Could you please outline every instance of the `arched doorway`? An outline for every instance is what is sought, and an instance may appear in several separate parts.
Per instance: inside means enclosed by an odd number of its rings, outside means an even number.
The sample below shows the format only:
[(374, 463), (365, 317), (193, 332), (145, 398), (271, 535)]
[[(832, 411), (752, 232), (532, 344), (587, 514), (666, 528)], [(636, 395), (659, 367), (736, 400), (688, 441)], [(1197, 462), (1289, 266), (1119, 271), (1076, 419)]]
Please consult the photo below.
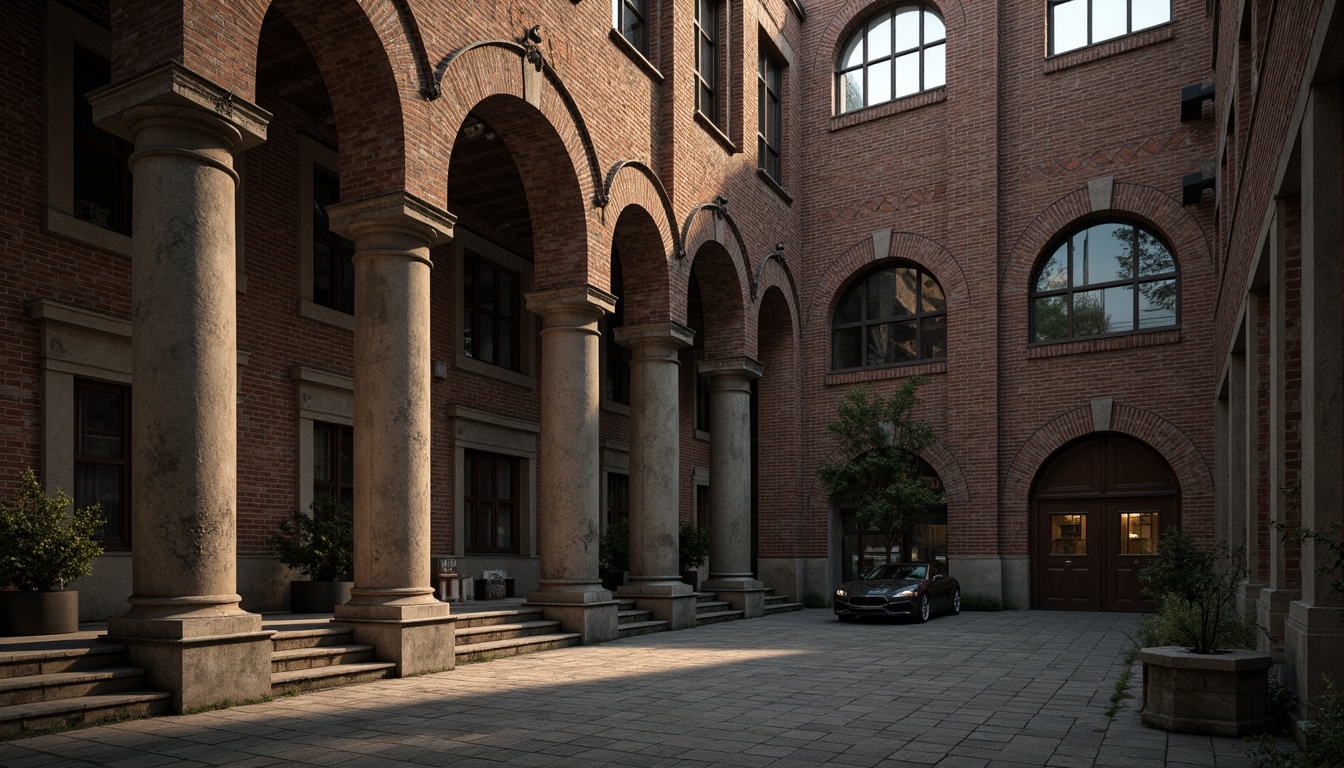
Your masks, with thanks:
[(1086, 436), (1059, 449), (1042, 466), (1032, 488), (1031, 503), (1034, 608), (1056, 610), (1144, 611), (1154, 607), (1140, 597), (1137, 573), (1156, 553), (1158, 533), (1165, 528), (1179, 527), (1179, 483), (1167, 462), (1151, 447), (1133, 438), (1112, 432)]
[[(947, 505), (941, 480), (934, 469), (921, 458), (918, 463), (921, 477), (940, 495), (944, 496), (943, 500), (930, 506), (924, 513), (911, 517), (901, 534), (899, 543), (891, 550), (890, 562), (947, 562)], [(855, 509), (842, 507), (838, 510), (841, 530), (841, 582), (859, 579), (879, 565), (888, 562), (885, 538), (881, 531), (867, 528), (858, 521)]]

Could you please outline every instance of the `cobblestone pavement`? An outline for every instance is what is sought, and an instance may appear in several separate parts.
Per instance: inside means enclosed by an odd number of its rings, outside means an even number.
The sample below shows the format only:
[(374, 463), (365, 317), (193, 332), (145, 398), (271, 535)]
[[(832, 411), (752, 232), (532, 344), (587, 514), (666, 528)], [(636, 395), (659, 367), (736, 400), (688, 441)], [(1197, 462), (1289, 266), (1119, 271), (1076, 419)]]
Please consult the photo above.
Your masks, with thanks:
[(901, 622), (839, 624), (828, 610), (809, 610), (462, 666), (451, 672), (342, 688), (199, 714), (124, 722), (60, 734), (0, 743), (0, 766), (315, 765), (572, 766), (906, 766), (1249, 766), (1238, 740), (1167, 734), (1142, 727), (1135, 707), (1142, 673), (1136, 666), (1125, 708), (1112, 720), (1105, 716), (1136, 616), (1123, 614), (1031, 612), (976, 613), (939, 617), (924, 625)]

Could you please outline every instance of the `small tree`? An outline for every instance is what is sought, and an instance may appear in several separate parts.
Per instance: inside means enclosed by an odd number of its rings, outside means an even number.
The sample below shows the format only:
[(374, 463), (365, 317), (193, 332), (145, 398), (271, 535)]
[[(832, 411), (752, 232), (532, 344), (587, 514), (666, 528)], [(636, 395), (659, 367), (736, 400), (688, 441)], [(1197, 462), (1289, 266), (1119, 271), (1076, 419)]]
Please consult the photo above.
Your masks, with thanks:
[(271, 549), (283, 565), (297, 570), (314, 581), (349, 581), (353, 579), (354, 557), (353, 512), (350, 506), (333, 495), (318, 496), (310, 505), (310, 516), (295, 510), (290, 518), (281, 519), (278, 529), (269, 536)]
[(29, 468), (21, 472), (19, 485), (12, 497), (0, 503), (0, 586), (11, 585), (21, 591), (42, 591), (61, 590), (69, 581), (91, 574), (93, 562), (104, 548), (92, 538), (104, 523), (99, 505), (75, 509), (72, 514), (66, 514), (73, 500), (59, 489), (50, 497), (43, 491), (34, 472)]
[(882, 534), (887, 562), (891, 562), (893, 548), (900, 544), (904, 531), (911, 519), (942, 498), (920, 473), (918, 455), (936, 442), (931, 425), (914, 417), (913, 412), (919, 401), (916, 390), (922, 383), (922, 377), (912, 376), (889, 398), (884, 398), (865, 385), (853, 389), (839, 402), (836, 417), (826, 429), (838, 442), (838, 460), (824, 462), (817, 468), (817, 475), (830, 501), (838, 506), (854, 506), (859, 523)]
[(1200, 550), (1189, 533), (1169, 529), (1159, 538), (1157, 559), (1138, 572), (1143, 594), (1157, 603), (1161, 640), (1185, 646), (1194, 653), (1209, 654), (1221, 649), (1253, 646), (1255, 637), (1236, 614), (1235, 599), (1239, 585), (1245, 574), (1244, 549), (1230, 550), (1224, 541), (1209, 550)]
[(698, 569), (707, 559), (710, 547), (709, 530), (690, 523), (681, 523), (679, 533), (679, 548), (678, 555), (680, 572), (686, 572)]

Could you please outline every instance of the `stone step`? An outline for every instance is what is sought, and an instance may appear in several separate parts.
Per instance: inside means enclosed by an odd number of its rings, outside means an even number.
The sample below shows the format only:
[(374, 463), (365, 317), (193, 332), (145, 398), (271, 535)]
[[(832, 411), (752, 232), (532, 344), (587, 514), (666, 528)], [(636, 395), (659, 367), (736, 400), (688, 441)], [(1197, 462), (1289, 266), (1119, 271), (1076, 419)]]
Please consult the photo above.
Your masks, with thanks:
[(765, 607), (765, 615), (771, 615), (781, 613), (799, 611), (803, 610), (805, 606), (801, 603), (792, 603), (783, 602), (768, 604)]
[(171, 705), (171, 694), (165, 692), (123, 691), (116, 693), (98, 694), (72, 698), (0, 707), (0, 739), (10, 738), (23, 734), (32, 734), (56, 727), (68, 728), (94, 725), (101, 722), (151, 716), (169, 713)]
[(475, 643), (464, 645), (459, 644), (454, 648), (457, 664), (488, 661), (498, 658), (579, 645), (581, 640), (580, 633), (555, 633)]
[(764, 603), (767, 605), (784, 603), (787, 602), (787, 596), (783, 595), (773, 595), (771, 590), (767, 589), (767, 593), (764, 598)]
[(622, 623), (618, 625), (619, 636), (623, 638), (626, 637), (649, 634), (667, 630), (669, 626), (669, 622), (665, 621), (633, 621), (626, 623)]
[(494, 611), (478, 611), (454, 613), (456, 620), (455, 627), (459, 631), (467, 628), (543, 620), (542, 608), (521, 608)]
[(652, 611), (648, 610), (640, 610), (631, 608), (618, 610), (618, 625), (625, 625), (631, 623), (638, 623), (647, 622), (652, 615)]
[(309, 629), (277, 631), (272, 638), (273, 648), (275, 652), (347, 645), (353, 642), (353, 632), (350, 628), (330, 626)]
[(696, 617), (696, 622), (697, 626), (728, 621), (742, 618), (744, 612), (740, 610), (722, 610), (712, 612), (698, 613)]
[(124, 665), (124, 646), (104, 643), (93, 640), (85, 643), (50, 643), (51, 647), (40, 647), (35, 649), (0, 652), (0, 680), (33, 675), (95, 669)]
[(299, 648), (273, 652), (271, 658), (271, 672), (274, 673), (373, 661), (374, 646), (357, 644), (325, 646), (313, 648)]
[(145, 670), (137, 667), (113, 667), (103, 669), (48, 673), (7, 679), (0, 682), (0, 707), (55, 701), (98, 694), (116, 693), (143, 688), (145, 683)]
[(527, 638), (533, 636), (551, 634), (559, 630), (561, 622), (555, 621), (541, 620), (537, 621), (527, 621), (505, 624), (497, 624), (455, 629), (455, 646), (461, 647), (493, 642)]
[(726, 601), (698, 601), (696, 605), (697, 615), (722, 611), (728, 607), (730, 603)]
[(271, 695), (279, 695), (318, 690), (346, 685), (369, 682), (388, 678), (393, 675), (396, 665), (389, 662), (362, 662), (271, 673)]

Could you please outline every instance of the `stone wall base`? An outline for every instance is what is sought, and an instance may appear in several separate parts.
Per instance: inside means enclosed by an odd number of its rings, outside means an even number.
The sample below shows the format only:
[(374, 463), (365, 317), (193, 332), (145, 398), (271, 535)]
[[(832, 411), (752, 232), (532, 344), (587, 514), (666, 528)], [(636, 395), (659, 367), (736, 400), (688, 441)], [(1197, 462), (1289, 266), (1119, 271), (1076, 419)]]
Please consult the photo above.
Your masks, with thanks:
[(1290, 603), (1288, 616), (1284, 626), (1284, 680), (1296, 693), (1298, 704), (1298, 717), (1309, 720), (1313, 718), (1320, 696), (1325, 692), (1324, 675), (1338, 686), (1344, 679), (1344, 655), (1339, 650), (1344, 647), (1344, 609), (1338, 606), (1310, 605), (1299, 599)]
[(355, 602), (362, 598), (356, 589), (352, 602), (336, 607), (333, 625), (352, 628), (355, 642), (374, 646), (375, 659), (396, 664), (395, 676), (404, 677), (452, 669), (455, 665), (454, 640), (455, 617), (449, 615), (449, 605), (430, 598), (427, 602), (401, 604), (391, 603)]
[(1280, 665), (1284, 660), (1284, 650), (1285, 628), (1290, 603), (1300, 597), (1300, 590), (1262, 588), (1256, 603), (1256, 625), (1266, 631), (1257, 633), (1258, 650), (1269, 652)]

